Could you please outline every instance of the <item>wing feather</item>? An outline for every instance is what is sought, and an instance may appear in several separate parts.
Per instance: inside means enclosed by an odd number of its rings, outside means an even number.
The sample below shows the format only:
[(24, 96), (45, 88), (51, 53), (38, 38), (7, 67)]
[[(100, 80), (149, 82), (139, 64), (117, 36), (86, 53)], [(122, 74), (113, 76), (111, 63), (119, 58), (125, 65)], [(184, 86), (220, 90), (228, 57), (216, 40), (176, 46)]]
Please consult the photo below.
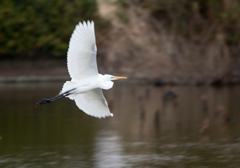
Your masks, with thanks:
[(84, 93), (78, 94), (73, 94), (69, 96), (69, 98), (75, 100), (76, 105), (83, 111), (87, 114), (95, 117), (102, 118), (109, 116), (113, 116), (112, 112), (111, 114), (107, 103), (107, 102), (102, 92), (102, 89), (98, 88)]
[(70, 76), (72, 79), (72, 81), (78, 81), (85, 78), (90, 76), (97, 75), (98, 71), (96, 59), (96, 55), (97, 49), (95, 39), (94, 24), (93, 20), (92, 22), (86, 22), (80, 23), (78, 24), (73, 32), (69, 43), (69, 47), (67, 55), (67, 61), (68, 69)]

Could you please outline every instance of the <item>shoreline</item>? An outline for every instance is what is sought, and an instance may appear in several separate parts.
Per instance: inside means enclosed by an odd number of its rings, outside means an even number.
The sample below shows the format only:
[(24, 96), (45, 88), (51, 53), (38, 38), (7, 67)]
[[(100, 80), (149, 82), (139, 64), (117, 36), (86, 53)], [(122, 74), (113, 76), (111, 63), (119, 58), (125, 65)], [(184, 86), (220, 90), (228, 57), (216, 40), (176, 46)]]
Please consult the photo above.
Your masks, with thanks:
[[(240, 84), (238, 81), (234, 82), (229, 82), (218, 81), (210, 83), (204, 82), (195, 83), (187, 81), (181, 81), (163, 80), (157, 79), (137, 78), (133, 78), (129, 77), (127, 81), (124, 82), (128, 84), (153, 85), (157, 87), (169, 85), (182, 86), (227, 86), (238, 85)], [(32, 76), (0, 76), (0, 84), (19, 83), (53, 83), (69, 81), (72, 79), (67, 75), (47, 76), (36, 76), (30, 75)]]
[[(65, 59), (54, 60), (54, 59), (48, 60), (0, 60), (0, 83), (22, 83), (55, 82), (63, 82), (69, 80), (71, 80), (67, 69), (67, 64)], [(103, 66), (99, 66), (99, 72), (103, 74), (107, 73), (112, 74), (119, 76), (127, 76), (128, 78), (127, 83), (142, 84), (149, 84), (157, 86), (170, 85), (185, 85), (206, 86), (210, 85), (217, 86), (232, 85), (236, 85), (240, 84), (239, 76), (231, 76), (231, 75), (219, 78), (203, 78), (199, 79), (195, 78), (188, 78), (185, 76), (180, 77), (166, 76), (152, 77), (141, 75), (135, 74), (135, 77), (133, 72), (126, 72), (124, 73), (112, 70), (108, 72)]]

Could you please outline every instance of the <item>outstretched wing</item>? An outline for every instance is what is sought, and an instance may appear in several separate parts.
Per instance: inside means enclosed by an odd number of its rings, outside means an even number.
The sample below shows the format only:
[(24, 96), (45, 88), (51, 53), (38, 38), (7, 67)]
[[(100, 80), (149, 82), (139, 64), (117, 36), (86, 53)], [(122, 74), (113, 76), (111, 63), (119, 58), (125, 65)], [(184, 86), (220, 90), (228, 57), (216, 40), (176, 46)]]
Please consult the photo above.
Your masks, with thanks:
[(83, 111), (87, 114), (95, 117), (102, 118), (109, 116), (114, 116), (112, 115), (114, 114), (110, 113), (106, 99), (105, 99), (103, 94), (102, 89), (98, 88), (84, 93), (78, 94), (73, 94), (69, 96), (69, 98), (75, 100), (77, 106)]
[(98, 71), (96, 59), (96, 55), (97, 49), (95, 39), (94, 24), (93, 20), (92, 22), (86, 22), (80, 23), (78, 24), (73, 32), (70, 40), (69, 47), (67, 55), (67, 61), (68, 69), (70, 76), (72, 79), (72, 81), (78, 81), (85, 78), (90, 76), (97, 75)]

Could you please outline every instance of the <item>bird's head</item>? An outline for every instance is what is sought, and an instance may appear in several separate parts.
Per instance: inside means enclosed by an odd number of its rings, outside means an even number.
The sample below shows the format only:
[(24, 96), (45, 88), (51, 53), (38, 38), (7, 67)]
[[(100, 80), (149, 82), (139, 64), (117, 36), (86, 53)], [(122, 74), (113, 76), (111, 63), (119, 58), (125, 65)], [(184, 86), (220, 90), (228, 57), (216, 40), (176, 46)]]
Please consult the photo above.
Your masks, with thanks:
[(114, 83), (113, 84), (112, 80), (124, 79), (127, 79), (127, 77), (123, 77), (115, 76), (107, 74), (103, 75), (101, 75), (102, 79), (101, 88), (106, 90), (112, 88)]

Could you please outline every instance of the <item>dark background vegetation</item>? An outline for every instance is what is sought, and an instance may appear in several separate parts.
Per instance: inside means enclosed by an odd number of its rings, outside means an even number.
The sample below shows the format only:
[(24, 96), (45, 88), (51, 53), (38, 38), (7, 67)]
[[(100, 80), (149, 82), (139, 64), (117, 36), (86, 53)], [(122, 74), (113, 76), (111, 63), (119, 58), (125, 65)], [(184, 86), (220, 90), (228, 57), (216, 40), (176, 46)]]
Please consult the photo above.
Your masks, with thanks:
[[(240, 46), (239, 42), (240, 36), (240, 1), (232, 0), (133, 0), (126, 1), (116, 0), (71, 0), (67, 1), (63, 0), (2, 0), (0, 7), (0, 60), (28, 59), (26, 60), (61, 58), (65, 61), (69, 40), (72, 32), (75, 26), (79, 21), (88, 20), (94, 20), (97, 38), (98, 50), (99, 68), (105, 70), (110, 73), (113, 72), (126, 74), (135, 78), (145, 78), (159, 79), (168, 83), (185, 83), (191, 81), (194, 83), (212, 83), (217, 80), (224, 81), (230, 83), (240, 83), (240, 57), (239, 59)], [(110, 17), (103, 17), (99, 11), (100, 5), (104, 2), (108, 3), (116, 8), (115, 12), (110, 14)]]
[[(216, 34), (220, 33), (224, 35), (224, 41), (229, 45), (239, 45), (240, 35), (240, 1), (230, 0), (138, 0), (124, 1), (118, 0), (117, 3), (120, 9), (123, 11), (133, 5), (143, 8), (150, 12), (151, 16), (160, 24), (163, 24), (164, 27), (170, 31), (177, 33), (183, 37), (187, 39), (191, 39), (195, 42), (204, 42), (212, 40), (215, 38)], [(127, 16), (126, 18), (121, 14), (118, 15), (127, 21), (128, 20)]]
[(53, 1), (45, 0), (2, 0), (0, 7), (0, 51), (1, 57), (13, 57), (30, 58), (44, 56), (56, 57), (65, 56), (71, 34), (75, 26), (79, 21), (88, 20), (100, 20), (97, 15), (97, 6), (95, 0), (72, 0), (68, 1), (62, 0), (51, 0)]
[[(213, 39), (217, 33), (223, 33), (225, 37), (225, 42), (229, 44), (234, 44), (239, 45), (240, 33), (240, 18), (239, 20), (240, 12), (240, 2), (233, 0), (182, 0), (169, 0), (171, 1), (164, 0), (160, 1), (156, 0), (143, 0), (140, 5), (150, 10), (153, 17), (154, 17), (164, 24), (166, 27), (179, 33), (188, 39), (193, 38), (198, 35), (208, 35), (209, 40)], [(196, 42), (200, 42), (205, 36), (201, 36), (201, 38), (196, 38)]]
[[(68, 46), (69, 38), (75, 25), (80, 21), (87, 20), (93, 20), (97, 23), (97, 27), (105, 21), (99, 17), (97, 13), (97, 4), (95, 0), (72, 0), (68, 1), (62, 0), (54, 0), (50, 1), (46, 0), (2, 0), (0, 7), (0, 52), (1, 56), (24, 57), (30, 58), (45, 55), (56, 57), (65, 56), (66, 51)], [(115, 5), (124, 10), (132, 4), (142, 7), (150, 11), (152, 16), (157, 22), (161, 22), (168, 30), (177, 32), (187, 39), (194, 39), (195, 42), (201, 42), (206, 39), (211, 40), (218, 33), (224, 34), (225, 42), (229, 45), (239, 45), (240, 33), (240, 2), (233, 0), (194, 0), (190, 1), (186, 0), (160, 0), (122, 1), (118, 0)]]

